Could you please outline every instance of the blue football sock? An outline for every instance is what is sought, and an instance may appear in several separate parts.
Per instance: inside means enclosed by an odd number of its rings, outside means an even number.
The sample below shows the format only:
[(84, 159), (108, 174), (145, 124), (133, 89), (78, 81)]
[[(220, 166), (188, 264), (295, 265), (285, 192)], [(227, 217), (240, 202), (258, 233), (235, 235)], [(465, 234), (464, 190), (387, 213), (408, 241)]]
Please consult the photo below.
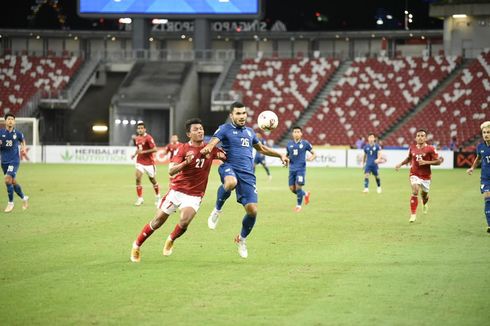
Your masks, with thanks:
[(306, 193), (302, 190), (304, 189), (300, 189), (296, 191), (297, 199), (297, 205), (300, 206), (302, 205), (303, 198), (305, 194)]
[(247, 214), (246, 214), (243, 219), (242, 222), (242, 227), (241, 232), (240, 234), (242, 238), (246, 238), (249, 235), (253, 228), (256, 220), (256, 217), (253, 217)]
[(222, 184), (218, 189), (217, 194), (217, 199), (216, 204), (215, 206), (217, 210), (221, 210), (226, 201), (230, 196), (231, 195), (231, 191), (226, 191), (223, 186)]
[(13, 187), (15, 192), (19, 197), (23, 199), (24, 198), (24, 194), (23, 194), (21, 186), (19, 184), (15, 184)]
[(369, 178), (365, 178), (364, 181), (364, 188), (368, 188), (369, 186)]
[(490, 228), (490, 197), (486, 198), (485, 199), (485, 214), (487, 222), (487, 224)]
[(375, 177), (376, 182), (378, 187), (382, 186), (381, 185), (381, 182), (379, 177)]
[(12, 184), (7, 184), (7, 186), (6, 184), (7, 190), (9, 202), (13, 202), (14, 190), (14, 186)]

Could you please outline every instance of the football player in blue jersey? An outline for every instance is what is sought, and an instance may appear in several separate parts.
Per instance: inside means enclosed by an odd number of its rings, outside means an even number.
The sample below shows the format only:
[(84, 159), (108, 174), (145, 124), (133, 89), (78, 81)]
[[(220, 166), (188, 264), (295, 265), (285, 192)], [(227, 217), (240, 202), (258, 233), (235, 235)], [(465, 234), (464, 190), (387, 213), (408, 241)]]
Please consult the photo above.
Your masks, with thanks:
[[(255, 167), (259, 164), (261, 164), (264, 168), (268, 177), (269, 181), (272, 179), (272, 176), (268, 167), (266, 163), (265, 155), (257, 151), (255, 151), (254, 164), (254, 173), (255, 171)], [(266, 145), (265, 139), (264, 139), (260, 133), (256, 133), (256, 135), (259, 141), (260, 142), (264, 145)]]
[(247, 108), (241, 103), (235, 102), (231, 104), (229, 117), (231, 121), (220, 126), (216, 131), (207, 146), (201, 150), (202, 155), (207, 155), (220, 142), (228, 160), (219, 166), (219, 172), (222, 184), (218, 189), (216, 205), (208, 219), (208, 225), (210, 229), (215, 229), (217, 225), (220, 212), (225, 202), (229, 197), (234, 188), (236, 192), (237, 202), (244, 206), (246, 213), (242, 221), (242, 228), (240, 234), (236, 236), (235, 241), (238, 246), (238, 253), (243, 258), (248, 258), (248, 253), (245, 240), (252, 230), (256, 220), (257, 214), (257, 205), (258, 199), (256, 185), (256, 178), (254, 174), (254, 167), (253, 148), (264, 155), (278, 157), (287, 166), (289, 159), (284, 155), (264, 145), (260, 142), (252, 128), (245, 126), (247, 118)]
[(12, 211), (14, 207), (14, 191), (23, 201), (23, 209), (27, 209), (28, 205), (28, 196), (25, 196), (20, 185), (16, 180), (16, 176), (20, 163), (20, 155), (21, 153), (25, 154), (25, 141), (22, 132), (15, 129), (15, 115), (8, 113), (4, 115), (5, 123), (5, 128), (0, 128), (0, 143), (1, 165), (5, 176), (4, 180), (7, 188), (8, 199), (8, 203), (4, 211), (8, 213)]
[(369, 175), (372, 174), (375, 178), (377, 185), (377, 193), (382, 193), (381, 183), (378, 171), (378, 163), (382, 161), (381, 152), (381, 146), (376, 143), (376, 136), (372, 133), (368, 135), (368, 142), (363, 149), (364, 153), (362, 163), (363, 168), (364, 172), (364, 188), (363, 192), (368, 194), (369, 190)]
[(484, 206), (484, 210), (487, 222), (487, 233), (490, 233), (490, 121), (485, 121), (481, 126), (483, 142), (478, 145), (476, 151), (476, 157), (471, 167), (466, 171), (470, 176), (481, 161), (481, 181), (480, 190), (483, 195), (485, 204)]
[[(312, 148), (312, 145), (306, 140), (302, 139), (303, 135), (301, 126), (294, 126), (292, 132), (292, 140), (289, 141), (287, 145), (287, 155), (290, 161), (289, 168), (289, 189), (297, 196), (297, 203), (295, 209), (296, 212), (300, 212), (302, 208), (303, 197), (306, 205), (310, 202), (310, 192), (306, 191), (302, 189), (306, 182), (306, 161), (312, 161), (315, 159), (316, 155)], [(310, 156), (306, 159), (306, 152), (310, 152)]]

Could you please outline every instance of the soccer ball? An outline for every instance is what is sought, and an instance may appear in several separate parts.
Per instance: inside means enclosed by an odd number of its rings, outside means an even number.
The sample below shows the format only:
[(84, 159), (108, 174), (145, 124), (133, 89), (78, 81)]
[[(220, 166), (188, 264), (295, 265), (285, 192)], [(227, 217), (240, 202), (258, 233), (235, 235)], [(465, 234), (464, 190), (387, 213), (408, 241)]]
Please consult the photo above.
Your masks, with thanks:
[(257, 122), (260, 129), (269, 131), (275, 129), (278, 125), (278, 118), (276, 114), (272, 111), (268, 110), (264, 111), (263, 111), (259, 114)]

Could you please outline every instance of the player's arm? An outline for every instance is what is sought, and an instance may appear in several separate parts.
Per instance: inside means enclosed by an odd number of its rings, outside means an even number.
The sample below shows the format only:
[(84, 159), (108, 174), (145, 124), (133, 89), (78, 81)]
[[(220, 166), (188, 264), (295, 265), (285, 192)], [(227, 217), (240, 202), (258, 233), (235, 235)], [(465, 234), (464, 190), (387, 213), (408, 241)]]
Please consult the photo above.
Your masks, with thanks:
[(20, 142), (20, 151), (22, 155), (25, 155), (26, 153), (26, 145), (25, 140), (22, 140), (21, 144)]
[(170, 176), (173, 176), (182, 171), (185, 167), (191, 163), (194, 158), (194, 152), (190, 151), (186, 153), (183, 161), (179, 163), (174, 162), (170, 162), (169, 165), (169, 170), (168, 172)]
[(287, 155), (278, 152), (264, 145), (259, 142), (259, 143), (254, 144), (253, 147), (259, 152), (267, 156), (271, 156), (280, 158), (282, 162), (287, 167), (289, 163), (289, 159)]
[(466, 171), (468, 175), (472, 175), (472, 174), (474, 170), (479, 164), (481, 160), (481, 157), (478, 155), (477, 155), (470, 168)]
[(367, 156), (366, 152), (364, 150), (362, 161), (361, 168), (364, 168), (365, 164), (366, 164)]
[(382, 154), (381, 150), (378, 150), (378, 152), (376, 160), (374, 162), (377, 164), (382, 161)]
[(401, 167), (401, 166), (405, 165), (409, 163), (411, 159), (411, 155), (409, 153), (409, 156), (408, 156), (401, 162), (395, 166), (396, 171), (398, 171)]
[(443, 163), (444, 159), (442, 156), (438, 156), (438, 154), (434, 152), (432, 152), (432, 160), (419, 160), (418, 163), (420, 166), (425, 165), (439, 165)]
[(204, 155), (211, 153), (215, 146), (221, 141), (220, 139), (216, 137), (212, 137), (210, 141), (205, 147), (201, 149), (200, 153)]
[(307, 158), (307, 161), (313, 161), (316, 157), (316, 153), (312, 150), (309, 151), (311, 155)]

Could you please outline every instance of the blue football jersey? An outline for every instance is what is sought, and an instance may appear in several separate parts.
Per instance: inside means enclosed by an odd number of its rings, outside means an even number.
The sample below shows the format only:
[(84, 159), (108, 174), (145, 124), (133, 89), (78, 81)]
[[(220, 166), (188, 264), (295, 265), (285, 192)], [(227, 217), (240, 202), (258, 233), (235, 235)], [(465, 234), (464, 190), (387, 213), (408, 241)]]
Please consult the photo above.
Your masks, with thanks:
[(20, 144), (24, 139), (23, 133), (15, 129), (9, 131), (3, 127), (0, 131), (0, 145), (1, 163), (4, 164), (20, 163), (20, 155), (19, 148)]
[(290, 160), (289, 167), (290, 171), (295, 171), (302, 170), (306, 168), (306, 152), (312, 150), (312, 145), (308, 141), (304, 140), (300, 140), (299, 142), (295, 142), (294, 140), (290, 140), (287, 145), (287, 155)]
[(381, 149), (381, 147), (377, 144), (373, 144), (372, 146), (368, 144), (366, 145), (365, 145), (363, 149), (365, 154), (366, 154), (366, 165), (373, 165), (377, 163), (373, 162), (378, 158), (378, 153)]
[(490, 146), (487, 146), (485, 142), (478, 144), (476, 151), (477, 156), (481, 159), (481, 180), (483, 180), (490, 181)]
[(257, 144), (259, 141), (253, 129), (249, 127), (238, 127), (231, 123), (227, 123), (220, 126), (212, 136), (218, 138), (221, 142), (223, 151), (225, 151), (227, 158), (226, 162), (232, 166), (234, 170), (248, 172), (253, 171), (254, 167), (253, 149), (253, 145)]

